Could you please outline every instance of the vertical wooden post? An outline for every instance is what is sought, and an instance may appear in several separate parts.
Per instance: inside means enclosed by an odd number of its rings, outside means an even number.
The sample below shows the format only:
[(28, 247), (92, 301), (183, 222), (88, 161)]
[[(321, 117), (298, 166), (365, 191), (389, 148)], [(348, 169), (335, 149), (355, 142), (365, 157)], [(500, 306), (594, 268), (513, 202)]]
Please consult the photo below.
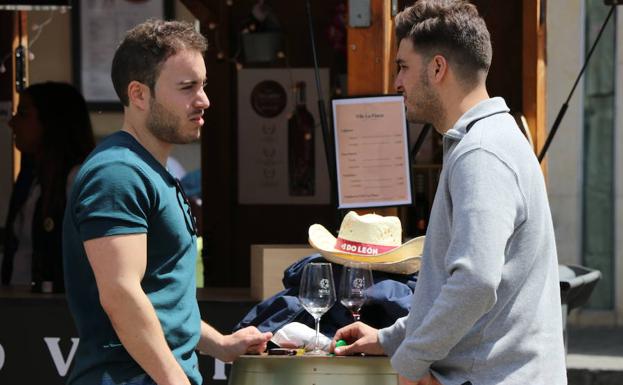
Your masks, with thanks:
[(215, 286), (231, 286), (235, 279), (237, 261), (231, 257), (235, 233), (231, 208), (235, 203), (234, 182), (230, 175), (235, 175), (231, 149), (235, 145), (233, 133), (234, 125), (230, 111), (232, 105), (236, 103), (232, 84), (235, 79), (235, 70), (231, 62), (217, 59), (215, 47), (219, 47), (227, 58), (231, 55), (231, 43), (227, 37), (230, 29), (231, 7), (224, 2), (211, 2), (199, 0), (182, 0), (184, 4), (200, 22), (202, 30), (206, 36), (210, 23), (216, 23), (216, 27), (223, 33), (217, 36), (221, 42), (209, 41), (210, 47), (205, 57), (208, 82), (206, 91), (209, 98), (218, 98), (219, 102), (213, 103), (206, 113), (206, 124), (202, 130), (201, 144), (202, 196), (202, 235), (204, 239), (203, 255), (206, 287)]
[[(535, 151), (539, 153), (545, 141), (547, 135), (546, 128), (546, 53), (546, 0), (523, 0), (523, 100), (523, 112), (529, 125), (534, 145)], [(546, 162), (542, 162), (542, 168), (545, 175), (547, 171)]]
[[(349, 26), (347, 30), (347, 51), (348, 95), (388, 94), (394, 91), (393, 83), (395, 78), (394, 59), (396, 48), (394, 29), (394, 24), (391, 12), (391, 0), (371, 0), (371, 25), (366, 28), (353, 28)], [(399, 215), (396, 207), (370, 210), (357, 210), (360, 214), (372, 211), (381, 215)]]
[(359, 95), (388, 93), (393, 91), (393, 77), (392, 72), (394, 60), (393, 56), (395, 52), (394, 33), (394, 26), (391, 14), (391, 0), (371, 0), (371, 25), (367, 28), (354, 28), (348, 27), (347, 35), (348, 95)]
[[(218, 98), (219, 103), (213, 103), (206, 113), (207, 126), (202, 132), (202, 171), (203, 219), (205, 278), (205, 286), (232, 286), (236, 279), (236, 273), (240, 271), (233, 251), (236, 240), (235, 227), (232, 208), (235, 204), (237, 197), (235, 193), (237, 180), (230, 175), (236, 175), (235, 161), (232, 157), (236, 145), (235, 136), (236, 124), (231, 113), (231, 108), (237, 104), (235, 89), (236, 70), (233, 64), (227, 61), (218, 60), (214, 52), (206, 56), (208, 70), (208, 97)], [(230, 30), (231, 6), (221, 5), (215, 13), (219, 22), (218, 28), (224, 33), (219, 36), (221, 48), (227, 58), (232, 55), (231, 41), (226, 38)], [(216, 47), (216, 42), (210, 42)]]

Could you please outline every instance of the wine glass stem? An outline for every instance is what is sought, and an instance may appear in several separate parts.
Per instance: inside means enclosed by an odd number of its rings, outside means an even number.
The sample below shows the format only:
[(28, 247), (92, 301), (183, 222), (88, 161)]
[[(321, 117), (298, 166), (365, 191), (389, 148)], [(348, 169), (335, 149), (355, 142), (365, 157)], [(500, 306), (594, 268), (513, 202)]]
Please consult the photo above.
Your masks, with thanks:
[(320, 350), (319, 343), (319, 331), (320, 317), (316, 318), (315, 319), (315, 334), (314, 351), (318, 351)]
[(353, 317), (355, 322), (359, 321), (360, 319), (360, 314), (358, 313), (353, 313)]

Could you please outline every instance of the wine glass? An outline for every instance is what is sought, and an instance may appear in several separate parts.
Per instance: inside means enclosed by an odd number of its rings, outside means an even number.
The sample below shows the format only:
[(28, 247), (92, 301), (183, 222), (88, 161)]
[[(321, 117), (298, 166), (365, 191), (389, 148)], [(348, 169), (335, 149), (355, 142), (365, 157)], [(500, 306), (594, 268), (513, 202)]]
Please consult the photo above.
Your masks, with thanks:
[(366, 300), (369, 287), (373, 285), (372, 273), (370, 269), (369, 265), (364, 264), (357, 266), (353, 265), (343, 266), (340, 282), (340, 301), (352, 314), (355, 322), (360, 320), (360, 311)]
[(319, 348), (319, 326), (321, 316), (331, 308), (335, 302), (336, 298), (332, 269), (330, 263), (309, 263), (304, 268), (301, 280), (299, 294), (299, 299), (303, 307), (315, 319), (315, 338), (313, 350), (306, 354), (315, 355), (322, 355), (326, 353)]

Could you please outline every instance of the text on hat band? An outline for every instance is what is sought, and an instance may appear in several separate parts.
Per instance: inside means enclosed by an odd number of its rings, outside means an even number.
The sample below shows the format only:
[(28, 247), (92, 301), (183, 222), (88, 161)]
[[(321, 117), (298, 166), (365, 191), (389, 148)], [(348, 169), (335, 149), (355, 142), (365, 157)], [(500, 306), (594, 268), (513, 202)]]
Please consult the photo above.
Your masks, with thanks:
[(361, 255), (373, 255), (382, 254), (394, 250), (399, 246), (391, 246), (371, 244), (357, 242), (348, 240), (338, 237), (336, 241), (335, 248), (343, 251), (349, 253)]

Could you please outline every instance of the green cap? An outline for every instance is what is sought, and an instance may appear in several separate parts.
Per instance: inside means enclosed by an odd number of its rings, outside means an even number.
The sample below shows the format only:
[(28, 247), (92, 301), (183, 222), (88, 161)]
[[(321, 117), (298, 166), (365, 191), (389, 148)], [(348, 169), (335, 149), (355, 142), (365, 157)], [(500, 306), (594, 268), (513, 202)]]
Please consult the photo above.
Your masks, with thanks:
[(345, 340), (341, 339), (337, 341), (336, 342), (335, 347), (339, 347), (346, 346), (347, 344)]

